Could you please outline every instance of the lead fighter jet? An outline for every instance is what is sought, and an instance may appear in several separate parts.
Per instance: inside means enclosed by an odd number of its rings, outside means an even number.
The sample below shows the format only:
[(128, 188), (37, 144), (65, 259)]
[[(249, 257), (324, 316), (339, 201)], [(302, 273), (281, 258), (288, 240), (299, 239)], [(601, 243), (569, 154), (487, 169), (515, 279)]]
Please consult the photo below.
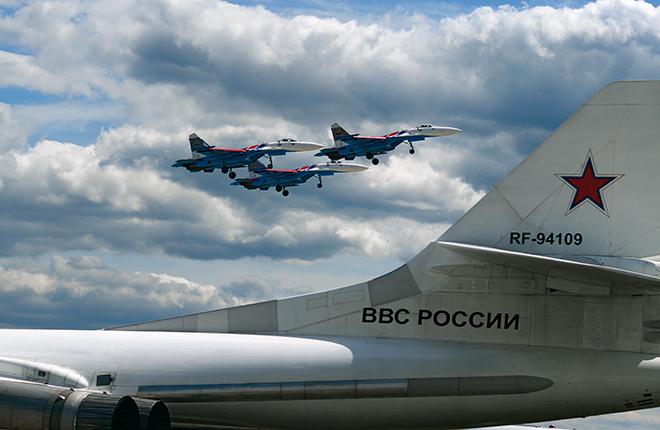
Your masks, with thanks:
[(177, 160), (171, 167), (183, 167), (192, 172), (212, 172), (216, 169), (220, 169), (224, 174), (229, 173), (229, 178), (233, 179), (237, 176), (233, 169), (247, 166), (264, 156), (269, 156), (269, 164), (272, 168), (272, 156), (284, 155), (288, 152), (298, 152), (319, 150), (323, 145), (312, 142), (298, 141), (294, 139), (287, 138), (239, 149), (225, 148), (219, 148), (210, 145), (194, 133), (189, 136), (192, 158)]
[(266, 190), (274, 186), (277, 192), (281, 192), (283, 196), (288, 196), (289, 192), (286, 188), (300, 185), (315, 176), (318, 177), (318, 181), (317, 187), (322, 188), (322, 176), (330, 176), (336, 173), (342, 173), (362, 171), (369, 167), (354, 163), (329, 162), (300, 167), (297, 169), (276, 169), (268, 168), (260, 162), (256, 161), (249, 166), (250, 177), (246, 178), (240, 178), (233, 182), (232, 185), (240, 185), (250, 190), (258, 189), (262, 190)]
[(351, 160), (359, 156), (365, 156), (376, 166), (380, 160), (374, 156), (384, 154), (395, 149), (401, 142), (410, 145), (409, 154), (416, 153), (412, 142), (424, 140), (431, 137), (449, 136), (463, 131), (457, 128), (424, 124), (410, 129), (397, 131), (381, 136), (361, 136), (357, 133), (351, 135), (337, 123), (332, 123), (331, 128), (335, 146), (321, 149), (315, 156), (326, 156), (333, 160), (338, 160), (342, 159)]

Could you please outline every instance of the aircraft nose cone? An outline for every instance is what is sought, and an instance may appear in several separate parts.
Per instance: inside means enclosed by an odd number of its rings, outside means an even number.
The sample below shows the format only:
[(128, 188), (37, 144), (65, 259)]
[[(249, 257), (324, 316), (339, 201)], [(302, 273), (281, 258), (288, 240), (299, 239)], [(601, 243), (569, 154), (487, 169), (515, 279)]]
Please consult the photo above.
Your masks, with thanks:
[(356, 172), (363, 171), (368, 169), (368, 167), (360, 164), (354, 163), (335, 163), (335, 164), (334, 168), (338, 171), (345, 172)]
[(462, 132), (463, 130), (458, 128), (452, 127), (435, 127), (431, 132), (430, 134), (434, 136), (448, 136), (456, 134)]
[(324, 145), (312, 142), (297, 142), (293, 143), (290, 143), (285, 146), (283, 145), (288, 151), (295, 152), (318, 151), (324, 147)]

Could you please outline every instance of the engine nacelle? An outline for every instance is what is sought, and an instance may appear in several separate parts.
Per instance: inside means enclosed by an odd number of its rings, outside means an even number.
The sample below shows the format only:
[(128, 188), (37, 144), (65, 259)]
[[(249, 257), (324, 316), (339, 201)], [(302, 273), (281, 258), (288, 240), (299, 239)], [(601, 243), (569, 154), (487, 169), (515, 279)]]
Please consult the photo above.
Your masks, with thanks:
[(0, 428), (14, 430), (165, 430), (170, 430), (170, 419), (168, 410), (163, 402), (143, 399), (135, 399), (129, 396), (120, 397), (87, 391), (69, 389), (41, 384), (0, 379)]

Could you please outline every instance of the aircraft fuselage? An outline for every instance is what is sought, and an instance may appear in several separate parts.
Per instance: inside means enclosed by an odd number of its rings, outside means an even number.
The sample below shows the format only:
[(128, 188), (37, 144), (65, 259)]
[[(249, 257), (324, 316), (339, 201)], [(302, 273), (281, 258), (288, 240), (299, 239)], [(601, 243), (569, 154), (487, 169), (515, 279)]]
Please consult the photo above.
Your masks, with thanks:
[[(443, 429), (528, 422), (616, 412), (654, 406), (660, 389), (660, 364), (653, 360), (655, 355), (578, 349), (464, 343), (458, 342), (336, 337), (321, 338), (228, 334), (96, 331), (0, 330), (0, 356), (67, 368), (90, 383), (89, 388), (124, 395), (157, 398), (166, 401), (175, 424), (211, 423), (269, 428), (424, 428)], [(1, 376), (13, 377), (10, 366), (0, 363)]]

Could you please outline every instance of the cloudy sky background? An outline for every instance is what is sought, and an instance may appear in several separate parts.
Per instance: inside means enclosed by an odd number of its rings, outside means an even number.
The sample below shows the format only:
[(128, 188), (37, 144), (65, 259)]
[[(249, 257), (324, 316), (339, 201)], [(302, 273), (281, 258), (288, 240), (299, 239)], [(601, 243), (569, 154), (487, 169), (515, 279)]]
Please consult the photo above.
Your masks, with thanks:
[[(660, 9), (653, 4), (628, 0), (519, 2), (455, 1), (295, 1), (242, 1), (235, 4), (209, 0), (133, 2), (134, 1), (0, 1), (0, 327), (58, 327), (93, 328), (198, 311), (359, 282), (397, 267), (433, 240), (600, 87), (615, 79), (660, 78)], [(414, 158), (401, 148), (368, 172), (329, 178), (321, 191), (311, 184), (294, 189), (287, 199), (276, 193), (237, 189), (223, 174), (193, 174), (169, 167), (175, 159), (189, 157), (187, 135), (194, 131), (217, 146), (240, 147), (287, 136), (331, 144), (328, 125), (336, 120), (353, 132), (379, 134), (427, 122), (460, 127), (465, 133), (419, 144)], [(660, 414), (644, 412), (560, 424), (586, 429), (657, 429)], [(277, 167), (299, 167), (315, 158), (308, 154), (275, 159)]]

